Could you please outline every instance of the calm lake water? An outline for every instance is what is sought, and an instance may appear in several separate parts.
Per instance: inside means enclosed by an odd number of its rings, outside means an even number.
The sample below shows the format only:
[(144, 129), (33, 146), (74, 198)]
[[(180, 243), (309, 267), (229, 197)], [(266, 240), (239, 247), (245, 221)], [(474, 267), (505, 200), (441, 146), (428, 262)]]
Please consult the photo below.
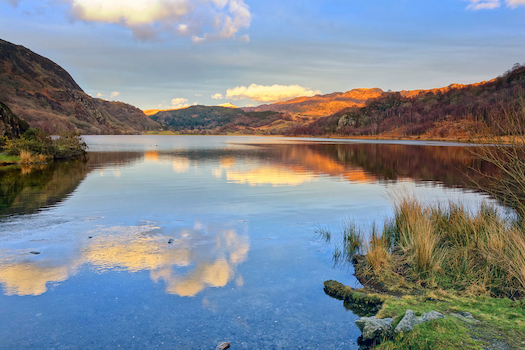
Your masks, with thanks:
[(318, 241), (313, 232), (317, 225), (329, 227), (336, 238), (343, 219), (352, 218), (362, 226), (381, 221), (392, 212), (388, 192), (407, 188), (426, 200), (460, 199), (467, 203), (477, 203), (486, 197), (464, 189), (465, 176), (462, 169), (472, 163), (468, 151), (452, 144), (405, 142), (399, 143), (250, 137), (192, 136), (86, 136), (90, 152), (88, 162), (59, 163), (44, 167), (1, 169), (0, 177), (0, 348), (5, 349), (179, 349), (213, 349), (221, 341), (230, 341), (233, 349), (356, 349), (360, 332), (354, 322), (358, 317), (343, 307), (343, 303), (324, 294), (323, 282), (331, 278), (352, 286), (359, 286), (350, 267), (333, 267), (332, 245)]

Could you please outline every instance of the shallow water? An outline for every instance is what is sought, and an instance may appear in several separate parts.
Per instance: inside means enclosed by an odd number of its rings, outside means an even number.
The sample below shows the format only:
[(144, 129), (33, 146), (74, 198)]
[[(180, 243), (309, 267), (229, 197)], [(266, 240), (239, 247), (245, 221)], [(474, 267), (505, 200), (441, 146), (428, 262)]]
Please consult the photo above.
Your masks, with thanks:
[(323, 281), (333, 279), (357, 287), (351, 267), (333, 268), (332, 246), (318, 240), (313, 233), (316, 225), (328, 226), (336, 236), (342, 220), (349, 217), (364, 225), (383, 219), (392, 212), (387, 193), (401, 189), (408, 189), (429, 200), (458, 198), (467, 203), (476, 203), (486, 197), (463, 189), (464, 167), (473, 162), (466, 150), (453, 144), (324, 140), (250, 137), (174, 136), (86, 136), (90, 152), (88, 162), (56, 164), (45, 168), (1, 170), (0, 215), (0, 347), (5, 349), (42, 348), (56, 349), (117, 348), (136, 349), (163, 348), (214, 349), (219, 342), (230, 341), (233, 349), (357, 349), (358, 329), (353, 322), (357, 317), (323, 292)]

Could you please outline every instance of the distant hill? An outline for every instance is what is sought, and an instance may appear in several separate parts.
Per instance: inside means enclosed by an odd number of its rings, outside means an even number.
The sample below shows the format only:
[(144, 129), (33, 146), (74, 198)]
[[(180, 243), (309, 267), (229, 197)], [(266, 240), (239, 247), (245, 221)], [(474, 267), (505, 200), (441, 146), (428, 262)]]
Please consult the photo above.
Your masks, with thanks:
[(368, 100), (363, 107), (347, 108), (307, 124), (295, 126), (285, 131), (286, 135), (317, 135), (360, 136), (379, 136), (387, 138), (408, 137), (466, 139), (476, 135), (485, 135), (489, 132), (503, 132), (506, 128), (505, 113), (513, 109), (525, 109), (525, 66), (517, 64), (503, 75), (490, 81), (468, 85), (459, 85), (455, 84), (439, 89), (386, 93), (376, 98)]
[(51, 133), (77, 130), (85, 134), (133, 134), (148, 130), (159, 128), (158, 124), (150, 119), (139, 109), (127, 104), (119, 102), (110, 102), (89, 96), (81, 89), (68, 72), (52, 61), (35, 53), (24, 47), (0, 39), (0, 99), (17, 115), (26, 121), (33, 127), (39, 127), (45, 131)]
[(289, 128), (290, 116), (277, 112), (272, 111), (260, 112), (247, 112), (241, 109), (229, 107), (213, 106), (201, 106), (199, 105), (186, 108), (174, 110), (160, 111), (155, 114), (150, 116), (151, 119), (175, 131), (209, 131), (213, 133), (219, 133), (235, 132), (247, 134), (258, 132), (263, 128), (265, 133), (281, 133)]
[(346, 108), (353, 107), (360, 107), (364, 106), (367, 100), (379, 97), (384, 94), (383, 90), (375, 88), (373, 89), (356, 89), (345, 92), (337, 92), (325, 95), (318, 95), (311, 97), (299, 97), (288, 101), (271, 104), (267, 104), (256, 107), (249, 107), (243, 108), (244, 111), (251, 112), (273, 111), (277, 112), (290, 114), (291, 116), (314, 117), (323, 117), (334, 113)]

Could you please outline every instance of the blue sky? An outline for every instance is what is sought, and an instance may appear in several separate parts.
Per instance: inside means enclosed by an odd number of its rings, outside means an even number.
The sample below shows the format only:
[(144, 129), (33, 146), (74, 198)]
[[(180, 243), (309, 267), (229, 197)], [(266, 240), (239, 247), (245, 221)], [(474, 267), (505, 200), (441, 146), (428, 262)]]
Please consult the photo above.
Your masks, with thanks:
[(452, 83), (472, 83), (496, 77), (516, 63), (525, 63), (525, 0), (452, 0), (430, 1), (394, 0), (363, 1), (343, 0), (322, 1), (226, 0), (0, 0), (0, 38), (24, 46), (54, 61), (69, 71), (82, 88), (92, 96), (127, 102), (143, 109), (179, 107), (194, 103), (212, 105), (230, 102), (238, 106), (257, 105), (303, 95), (323, 94), (363, 87), (378, 87), (384, 90), (422, 89), (446, 86)]

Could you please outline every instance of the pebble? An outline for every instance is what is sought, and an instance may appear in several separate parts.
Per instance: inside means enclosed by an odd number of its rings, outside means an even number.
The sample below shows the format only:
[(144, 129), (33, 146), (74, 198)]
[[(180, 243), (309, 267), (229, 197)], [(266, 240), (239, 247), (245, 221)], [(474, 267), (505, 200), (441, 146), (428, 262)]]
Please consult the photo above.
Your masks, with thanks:
[(219, 344), (218, 344), (215, 350), (225, 350), (230, 348), (230, 343), (228, 342), (223, 342)]

